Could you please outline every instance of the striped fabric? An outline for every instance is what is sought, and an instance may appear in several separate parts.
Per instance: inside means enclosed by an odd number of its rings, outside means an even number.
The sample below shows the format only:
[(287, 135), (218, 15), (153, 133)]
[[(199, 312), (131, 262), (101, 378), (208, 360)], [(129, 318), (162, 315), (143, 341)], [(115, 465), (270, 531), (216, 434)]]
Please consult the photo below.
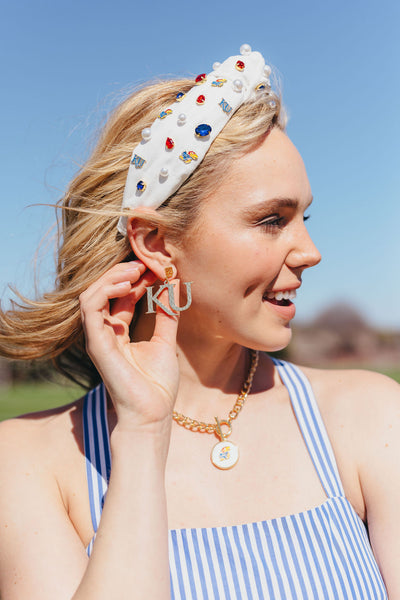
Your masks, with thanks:
[[(102, 509), (104, 502), (111, 470), (111, 452), (109, 442), (109, 435), (107, 417), (107, 402), (105, 388), (103, 384), (101, 384), (86, 395), (84, 404), (83, 415), (84, 446), (86, 461), (86, 468), (89, 493), (90, 508), (93, 528), (94, 532), (97, 532), (101, 516)], [(87, 550), (90, 556), (92, 549), (95, 535), (89, 545)]]
[[(289, 362), (273, 359), (281, 378), (288, 390), (295, 414), (312, 460), (327, 496), (325, 502), (310, 510), (279, 518), (248, 524), (234, 526), (170, 530), (169, 537), (171, 588), (171, 599), (176, 600), (252, 599), (303, 600), (387, 599), (387, 593), (370, 546), (365, 526), (345, 496), (330, 443), (309, 382), (300, 369)], [(105, 386), (101, 385), (87, 395), (84, 407), (84, 438), (91, 513), (94, 531), (98, 526), (110, 471), (110, 453), (106, 414)], [(89, 556), (93, 546), (94, 537), (87, 550)]]

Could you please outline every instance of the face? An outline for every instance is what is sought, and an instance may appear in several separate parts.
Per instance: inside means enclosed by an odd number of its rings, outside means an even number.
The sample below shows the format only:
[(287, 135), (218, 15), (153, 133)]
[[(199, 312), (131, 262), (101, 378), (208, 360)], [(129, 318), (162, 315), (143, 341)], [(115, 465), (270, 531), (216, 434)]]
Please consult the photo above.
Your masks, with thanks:
[(272, 351), (286, 347), (291, 337), (290, 322), (296, 312), (291, 300), (271, 297), (276, 292), (292, 292), (300, 286), (302, 272), (320, 261), (320, 255), (310, 238), (304, 222), (306, 212), (312, 200), (311, 190), (303, 162), (298, 152), (287, 136), (278, 129), (273, 129), (262, 144), (255, 150), (236, 160), (220, 182), (214, 194), (205, 200), (195, 231), (182, 249), (176, 249), (174, 260), (181, 281), (192, 281), (192, 307), (181, 315), (180, 331), (222, 339), (256, 349)]

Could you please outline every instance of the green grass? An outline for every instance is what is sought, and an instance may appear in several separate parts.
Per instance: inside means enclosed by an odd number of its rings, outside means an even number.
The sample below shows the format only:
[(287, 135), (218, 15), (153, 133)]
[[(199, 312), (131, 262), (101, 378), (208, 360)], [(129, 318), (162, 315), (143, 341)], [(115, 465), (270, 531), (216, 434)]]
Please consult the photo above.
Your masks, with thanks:
[(44, 382), (45, 383), (24, 383), (12, 385), (8, 387), (0, 387), (0, 420), (16, 416), (25, 413), (47, 409), (69, 403), (82, 396), (85, 392), (80, 388), (71, 384), (60, 384)]
[(400, 383), (400, 370), (398, 369), (391, 369), (387, 370), (379, 371), (386, 375), (390, 377), (399, 383)]

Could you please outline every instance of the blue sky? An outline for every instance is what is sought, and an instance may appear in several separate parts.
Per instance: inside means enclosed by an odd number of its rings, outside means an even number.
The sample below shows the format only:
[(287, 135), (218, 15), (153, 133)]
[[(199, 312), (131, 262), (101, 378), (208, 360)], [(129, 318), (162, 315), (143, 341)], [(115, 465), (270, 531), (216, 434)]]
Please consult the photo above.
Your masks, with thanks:
[[(13, 283), (27, 294), (33, 294), (33, 258), (38, 244), (55, 219), (53, 210), (45, 206), (26, 208), (30, 204), (55, 202), (86, 155), (96, 129), (110, 109), (126, 89), (155, 76), (196, 74), (210, 70), (213, 62), (238, 52), (240, 45), (246, 41), (280, 71), (284, 101), (290, 116), (288, 132), (305, 160), (315, 199), (307, 225), (324, 259), (317, 267), (304, 274), (304, 283), (297, 298), (297, 321), (311, 319), (333, 301), (348, 300), (372, 323), (388, 329), (400, 329), (399, 227), (400, 221), (399, 115), (400, 9), (399, 1), (308, 1), (188, 2), (68, 1), (15, 0), (1, 3), (0, 58), (2, 89), (0, 168), (2, 217), (0, 221), (0, 293), (7, 304), (7, 283)], [(42, 290), (51, 285), (52, 245), (43, 247), (39, 283)]]

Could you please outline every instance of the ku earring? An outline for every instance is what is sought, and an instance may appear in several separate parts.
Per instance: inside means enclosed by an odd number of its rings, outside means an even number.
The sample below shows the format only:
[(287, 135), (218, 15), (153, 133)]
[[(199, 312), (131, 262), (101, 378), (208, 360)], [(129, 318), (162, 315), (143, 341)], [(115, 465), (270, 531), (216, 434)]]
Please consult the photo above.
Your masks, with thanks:
[[(165, 268), (165, 281), (158, 289), (156, 293), (153, 293), (153, 286), (148, 287), (146, 288), (147, 294), (147, 310), (145, 314), (155, 313), (154, 304), (158, 305), (164, 312), (171, 316), (176, 316), (177, 312), (181, 312), (188, 309), (191, 305), (192, 302), (191, 287), (192, 282), (183, 282), (186, 287), (187, 301), (185, 307), (180, 307), (176, 306), (174, 296), (174, 288), (176, 286), (168, 281), (176, 276), (176, 268), (173, 266), (169, 266)], [(164, 289), (168, 289), (169, 308), (162, 303), (158, 298)]]

